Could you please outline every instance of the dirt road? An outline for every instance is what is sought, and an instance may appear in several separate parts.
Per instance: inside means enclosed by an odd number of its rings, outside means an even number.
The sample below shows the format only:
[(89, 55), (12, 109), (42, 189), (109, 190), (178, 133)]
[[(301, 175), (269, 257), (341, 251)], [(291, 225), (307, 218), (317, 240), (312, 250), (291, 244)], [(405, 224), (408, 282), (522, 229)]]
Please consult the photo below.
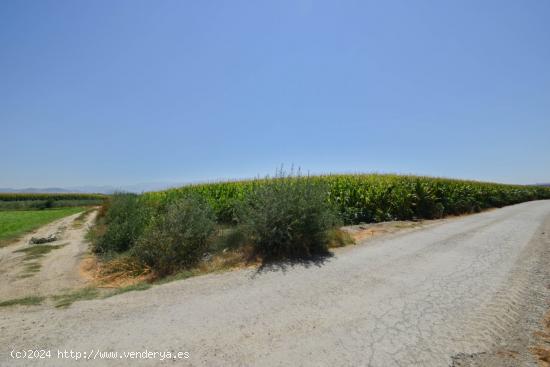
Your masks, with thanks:
[[(82, 221), (78, 221), (80, 213), (69, 216), (50, 223), (23, 237), (12, 245), (0, 248), (0, 300), (4, 300), (30, 296), (46, 296), (60, 292), (63, 290), (81, 287), (85, 281), (80, 275), (79, 267), (83, 256), (88, 250), (88, 243), (84, 240), (85, 233), (95, 217), (95, 212), (89, 215)], [(23, 250), (39, 246), (29, 244), (29, 240), (33, 237), (47, 237), (55, 234), (57, 240), (41, 246), (52, 246), (52, 250), (39, 257), (31, 258)]]
[[(198, 277), (154, 287), (146, 291), (128, 293), (102, 300), (78, 302), (66, 309), (54, 309), (50, 306), (0, 308), (0, 365), (95, 365), (286, 366), (474, 366), (536, 366), (527, 348), (550, 299), (550, 201), (536, 201), (455, 219), (402, 233), (379, 237), (365, 244), (339, 250), (333, 257), (314, 262), (274, 267), (260, 270), (241, 270)], [(131, 359), (122, 356), (123, 351), (187, 351), (190, 358), (181, 360)], [(52, 359), (32, 360), (11, 360), (11, 350), (44, 348), (53, 350)], [(76, 362), (70, 359), (58, 359), (57, 349), (86, 353), (88, 358), (99, 358), (89, 353), (118, 352), (116, 359), (100, 359)]]

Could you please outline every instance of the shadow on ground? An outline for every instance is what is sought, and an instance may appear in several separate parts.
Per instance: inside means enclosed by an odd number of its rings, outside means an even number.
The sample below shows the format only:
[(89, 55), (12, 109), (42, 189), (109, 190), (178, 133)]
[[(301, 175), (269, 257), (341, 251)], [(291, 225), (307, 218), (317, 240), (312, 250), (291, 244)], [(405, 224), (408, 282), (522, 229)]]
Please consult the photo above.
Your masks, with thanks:
[(317, 255), (304, 258), (288, 260), (280, 260), (266, 261), (252, 274), (251, 278), (253, 278), (267, 272), (282, 272), (284, 273), (293, 268), (298, 267), (308, 268), (313, 267), (320, 267), (324, 265), (331, 260), (331, 258), (335, 256), (331, 253), (326, 253), (328, 254)]

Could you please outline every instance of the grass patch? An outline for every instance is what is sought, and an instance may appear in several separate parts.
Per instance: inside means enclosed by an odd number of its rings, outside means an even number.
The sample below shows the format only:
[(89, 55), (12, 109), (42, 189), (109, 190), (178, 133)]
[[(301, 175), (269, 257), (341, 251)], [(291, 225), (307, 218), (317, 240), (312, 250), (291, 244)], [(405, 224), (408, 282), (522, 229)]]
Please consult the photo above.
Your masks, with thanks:
[(37, 272), (40, 270), (41, 266), (41, 264), (36, 262), (32, 262), (25, 265), (25, 271), (30, 272)]
[(52, 296), (53, 301), (56, 308), (66, 308), (76, 301), (91, 300), (99, 298), (106, 298), (132, 291), (141, 291), (146, 290), (152, 287), (151, 284), (144, 282), (138, 282), (138, 283), (118, 288), (106, 293), (101, 291), (97, 288), (93, 287), (88, 287), (63, 294)]
[(8, 245), (19, 237), (40, 227), (48, 223), (85, 210), (81, 207), (72, 207), (70, 208), (66, 208), (42, 210), (5, 211), (0, 211), (0, 247)]
[(35, 273), (30, 272), (26, 272), (26, 273), (21, 274), (23, 275), (18, 276), (18, 279), (24, 279), (29, 278), (35, 275), (33, 274)]
[(99, 297), (100, 294), (97, 288), (91, 287), (86, 287), (88, 288), (83, 288), (75, 291), (63, 294), (53, 296), (52, 298), (54, 301), (56, 308), (64, 308), (69, 306), (73, 303), (77, 301), (94, 299)]
[(41, 265), (37, 260), (43, 257), (50, 252), (65, 246), (67, 243), (64, 244), (56, 245), (33, 245), (29, 247), (15, 251), (15, 253), (25, 253), (23, 260), (25, 264), (22, 275), (19, 276), (21, 279), (30, 277), (41, 270)]
[(135, 284), (115, 289), (114, 291), (108, 294), (105, 298), (133, 291), (141, 291), (149, 289), (153, 286), (150, 283), (140, 282)]
[(89, 215), (96, 209), (94, 207), (83, 212), (78, 216), (75, 219), (72, 224), (72, 228), (78, 229), (76, 228), (81, 228), (84, 224)]
[(153, 284), (157, 285), (160, 285), (175, 281), (182, 280), (193, 277), (194, 276), (200, 275), (202, 273), (200, 271), (195, 269), (196, 270), (185, 270), (181, 271), (169, 276), (167, 276), (158, 280)]
[(31, 277), (36, 273), (40, 271), (41, 267), (41, 264), (37, 262), (30, 262), (25, 265), (22, 275), (19, 276), (20, 279)]
[(27, 297), (9, 300), (1, 302), (0, 303), (0, 307), (5, 307), (17, 305), (38, 305), (42, 303), (44, 301), (45, 297), (35, 296), (31, 296)]
[(13, 252), (20, 253), (18, 252), (25, 253), (24, 261), (28, 261), (36, 259), (43, 257), (47, 254), (52, 251), (63, 247), (68, 244), (64, 244), (56, 245), (35, 245), (15, 251)]

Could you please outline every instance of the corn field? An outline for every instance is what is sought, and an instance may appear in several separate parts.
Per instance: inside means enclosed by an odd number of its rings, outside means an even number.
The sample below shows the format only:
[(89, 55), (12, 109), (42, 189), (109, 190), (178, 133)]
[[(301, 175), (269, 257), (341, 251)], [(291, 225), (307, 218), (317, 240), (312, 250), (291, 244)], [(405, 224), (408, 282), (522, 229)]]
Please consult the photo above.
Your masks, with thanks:
[[(344, 223), (375, 222), (394, 220), (428, 219), (474, 212), (493, 207), (499, 207), (537, 199), (550, 199), (550, 188), (531, 186), (511, 185), (450, 179), (414, 176), (369, 174), (348, 175), (298, 176), (294, 180), (312, 180), (326, 188), (327, 198), (337, 209)], [(213, 208), (219, 221), (229, 223), (234, 220), (236, 208), (253, 188), (264, 183), (267, 179), (250, 180), (190, 185), (164, 191), (145, 193), (142, 199), (152, 206), (163, 206), (172, 201), (190, 193), (195, 193), (204, 197)]]

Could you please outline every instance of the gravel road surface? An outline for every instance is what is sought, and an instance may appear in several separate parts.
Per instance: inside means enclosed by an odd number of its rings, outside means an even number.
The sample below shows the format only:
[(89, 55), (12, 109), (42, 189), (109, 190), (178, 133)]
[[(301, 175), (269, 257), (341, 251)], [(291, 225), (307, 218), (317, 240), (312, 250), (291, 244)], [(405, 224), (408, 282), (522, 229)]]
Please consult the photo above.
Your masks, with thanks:
[[(30, 307), (22, 306), (0, 309), (0, 366), (34, 365), (147, 366), (157, 365), (200, 366), (475, 366), (537, 366), (528, 349), (531, 337), (548, 306), (550, 288), (550, 201), (535, 201), (473, 215), (450, 219), (422, 228), (375, 238), (366, 243), (338, 250), (333, 257), (303, 263), (278, 265), (261, 269), (247, 269), (197, 277), (101, 300), (78, 302), (66, 309), (56, 309), (48, 305)], [(124, 351), (187, 351), (190, 358), (181, 360), (137, 359), (120, 357)], [(85, 353), (118, 352), (118, 358), (74, 362), (70, 359), (58, 359), (57, 349)], [(15, 360), (10, 357), (11, 350), (50, 348), (54, 353), (51, 359), (33, 360)]]

